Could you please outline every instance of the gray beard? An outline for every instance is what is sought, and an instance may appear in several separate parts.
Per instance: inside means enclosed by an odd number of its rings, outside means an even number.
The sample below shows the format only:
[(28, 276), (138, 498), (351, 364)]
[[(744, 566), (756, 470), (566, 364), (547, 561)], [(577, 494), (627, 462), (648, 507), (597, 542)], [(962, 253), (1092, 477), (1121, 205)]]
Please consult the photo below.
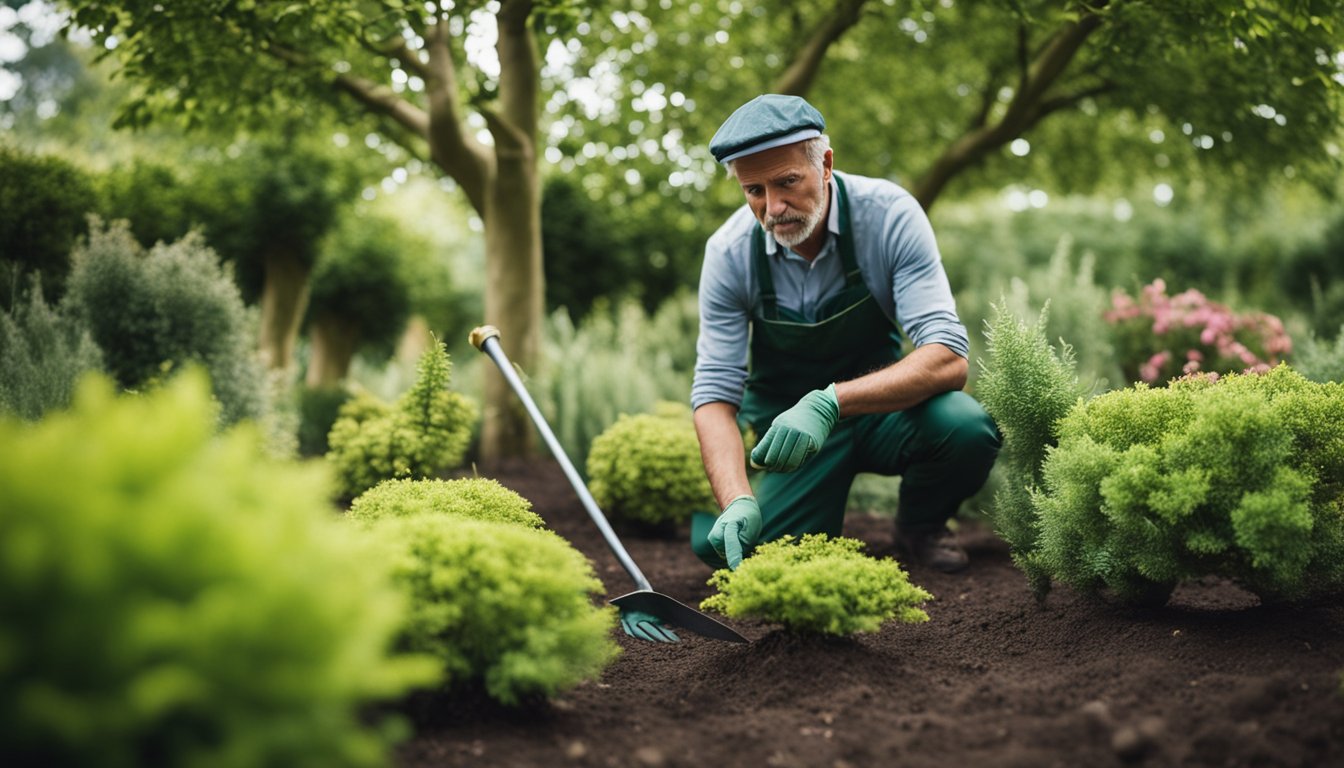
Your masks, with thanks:
[[(815, 231), (821, 222), (825, 209), (825, 188), (823, 188), (823, 196), (818, 199), (817, 204), (812, 210), (801, 214), (790, 214), (779, 217), (767, 217), (765, 223), (766, 230), (770, 231), (776, 242), (787, 248), (793, 248), (808, 239)], [(795, 221), (801, 222), (803, 226), (794, 234), (784, 235), (774, 232), (775, 225)]]

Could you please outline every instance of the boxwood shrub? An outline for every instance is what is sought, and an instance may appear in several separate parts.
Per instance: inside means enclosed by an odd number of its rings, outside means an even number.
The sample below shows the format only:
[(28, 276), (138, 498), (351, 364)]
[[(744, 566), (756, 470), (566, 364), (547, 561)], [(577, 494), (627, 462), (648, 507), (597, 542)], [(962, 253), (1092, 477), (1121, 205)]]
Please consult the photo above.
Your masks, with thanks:
[(889, 619), (912, 624), (929, 620), (920, 606), (934, 596), (908, 581), (908, 576), (895, 560), (873, 558), (863, 553), (863, 542), (848, 538), (831, 538), (823, 534), (808, 534), (797, 540), (789, 536), (761, 545), (736, 570), (718, 569), (708, 582), (720, 592), (704, 600), (700, 606), (734, 617), (755, 618), (784, 625), (787, 630), (803, 633), (841, 635), (875, 631)]
[(327, 479), (321, 468), (276, 461), (262, 452), (260, 435), (250, 426), (218, 436), (206, 376), (191, 369), (148, 396), (117, 398), (110, 382), (95, 376), (80, 384), (72, 409), (33, 423), (0, 419), (0, 658), (0, 751), (13, 765), (84, 765), (337, 766), (382, 764), (389, 730), (368, 717), (366, 704), (437, 680), (437, 668), (428, 659), (389, 653), (403, 618), (403, 604), (370, 543), (336, 520), (324, 502)]
[(330, 451), (327, 457), (336, 470), (341, 497), (351, 499), (385, 479), (431, 477), (443, 470), (458, 466), (464, 459), (478, 415), (477, 405), (462, 394), (448, 390), (451, 368), (446, 348), (441, 341), (436, 340), (419, 360), (416, 383), (391, 407), (366, 394), (357, 396), (343, 405), (329, 435)]
[(370, 532), (390, 545), (395, 578), (412, 605), (403, 633), (405, 647), (440, 659), (450, 687), (481, 686), (494, 700), (514, 706), (530, 699), (554, 695), (599, 674), (620, 650), (609, 635), (616, 622), (616, 608), (595, 606), (592, 598), (603, 590), (584, 556), (553, 532), (528, 528), (515, 523), (472, 520), (446, 515), (422, 514), (364, 524)]
[(351, 519), (373, 520), (391, 517), (405, 517), (426, 513), (446, 514), (460, 518), (514, 523), (530, 528), (545, 528), (544, 521), (533, 510), (530, 502), (494, 480), (483, 478), (466, 478), (451, 480), (388, 480), (363, 493), (352, 502), (349, 512)]
[(681, 522), (697, 509), (717, 509), (701, 460), (698, 440), (687, 406), (659, 404), (654, 414), (623, 415), (593, 441), (587, 460), (590, 489), (595, 501), (612, 517), (652, 524)]

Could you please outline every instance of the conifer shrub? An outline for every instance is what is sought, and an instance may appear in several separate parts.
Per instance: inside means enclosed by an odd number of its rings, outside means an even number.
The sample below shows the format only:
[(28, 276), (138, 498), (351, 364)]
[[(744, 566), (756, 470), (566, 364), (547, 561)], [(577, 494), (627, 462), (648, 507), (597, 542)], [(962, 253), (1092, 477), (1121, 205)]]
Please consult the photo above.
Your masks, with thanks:
[(406, 517), (426, 513), (441, 514), (466, 519), (506, 522), (537, 529), (545, 528), (545, 522), (533, 510), (529, 501), (494, 480), (485, 478), (464, 478), (451, 480), (428, 479), (424, 480), (401, 479), (384, 481), (353, 499), (348, 515), (353, 519), (374, 520), (395, 517)]
[(674, 403), (659, 404), (657, 413), (622, 416), (594, 440), (587, 461), (590, 489), (596, 502), (612, 517), (652, 524), (681, 522), (697, 509), (715, 508), (715, 501), (702, 464), (697, 436), (686, 406)]
[(1049, 588), (1049, 574), (1034, 560), (1039, 527), (1030, 492), (1040, 485), (1043, 460), (1058, 438), (1058, 423), (1080, 399), (1083, 390), (1075, 374), (1071, 347), (1062, 343), (1057, 351), (1045, 338), (1049, 305), (1044, 306), (1034, 324), (1025, 323), (1001, 302), (993, 306), (991, 318), (986, 323), (987, 359), (982, 359), (976, 395), (1003, 434), (1003, 446), (997, 463), (1004, 480), (995, 495), (991, 520), (997, 532), (1010, 546), (1013, 559), (1024, 572), (1034, 593), (1042, 598)]
[(105, 368), (123, 388), (135, 390), (150, 386), (193, 361), (204, 366), (209, 373), (213, 390), (221, 405), (221, 419), (225, 424), (264, 417), (267, 409), (265, 379), (255, 348), (256, 342), (237, 287), (199, 235), (191, 234), (172, 244), (159, 244), (147, 251), (136, 242), (123, 221), (106, 226), (93, 218), (87, 242), (76, 248), (63, 308), (90, 330), (104, 357)]
[(343, 405), (329, 435), (330, 450), (327, 457), (337, 472), (339, 491), (343, 498), (353, 498), (385, 479), (432, 477), (440, 471), (460, 465), (464, 460), (478, 414), (477, 406), (462, 394), (448, 390), (452, 366), (443, 342), (436, 340), (418, 361), (416, 383), (393, 405), (389, 406), (366, 394), (359, 395)]
[(1266, 600), (1279, 601), (1338, 594), (1344, 586), (1344, 387), (1310, 382), (1284, 365), (1265, 374), (1188, 377), (1156, 390), (1141, 384), (1079, 404), (1059, 425), (1059, 443), (1042, 465), (1042, 484), (1031, 496), (1040, 530), (1035, 562), (1053, 577), (1087, 593), (1109, 595), (1122, 602), (1163, 602), (1176, 583), (1209, 574), (1234, 579)]
[(101, 352), (84, 326), (46, 303), (39, 283), (35, 280), (26, 300), (22, 300), (9, 312), (0, 311), (0, 412), (35, 421), (48, 411), (67, 407), (73, 396), (77, 379), (87, 371), (100, 369), (102, 361)]
[(317, 387), (299, 386), (294, 393), (298, 419), (297, 434), (297, 449), (300, 455), (313, 457), (325, 455), (329, 449), (328, 437), (341, 409), (353, 396), (352, 392), (344, 386), (321, 386)]
[(784, 625), (786, 629), (801, 633), (841, 635), (875, 631), (890, 619), (910, 624), (927, 621), (929, 616), (919, 607), (934, 596), (909, 582), (907, 573), (892, 559), (875, 559), (863, 553), (863, 542), (848, 538), (831, 538), (823, 534), (808, 534), (797, 540), (789, 536), (761, 545), (736, 570), (718, 569), (707, 583), (720, 591), (701, 602), (701, 606), (735, 618), (754, 618)]
[(259, 430), (250, 425), (215, 436), (216, 420), (204, 374), (190, 370), (149, 395), (116, 397), (109, 381), (94, 375), (80, 384), (72, 409), (34, 423), (0, 420), (0, 697), (0, 752), (14, 765), (362, 766), (383, 764), (391, 723), (370, 719), (367, 706), (439, 679), (432, 659), (391, 652), (405, 607), (374, 544), (334, 519), (324, 500), (328, 480), (321, 468), (276, 461), (262, 452)]
[(592, 602), (603, 590), (587, 559), (557, 534), (508, 522), (474, 520), (448, 515), (423, 514), (406, 517), (392, 517), (365, 524), (370, 532), (389, 545), (395, 578), (411, 604), (410, 615), (403, 627), (402, 644), (409, 649), (441, 660), (449, 690), (480, 686), (494, 699), (510, 707), (538, 697), (551, 697), (598, 675), (620, 650), (609, 635), (616, 622), (616, 608)]

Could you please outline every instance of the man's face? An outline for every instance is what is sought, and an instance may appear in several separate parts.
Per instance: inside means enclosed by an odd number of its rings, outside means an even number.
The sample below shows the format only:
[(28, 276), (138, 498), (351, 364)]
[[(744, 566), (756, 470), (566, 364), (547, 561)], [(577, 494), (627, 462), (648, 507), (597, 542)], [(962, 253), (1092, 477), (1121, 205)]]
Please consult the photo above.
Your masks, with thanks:
[(808, 239), (817, 229), (827, 212), (828, 186), (831, 174), (831, 154), (828, 150), (821, 169), (809, 161), (805, 143), (801, 142), (767, 150), (740, 158), (735, 163), (736, 175), (750, 208), (766, 230), (783, 246), (793, 248)]

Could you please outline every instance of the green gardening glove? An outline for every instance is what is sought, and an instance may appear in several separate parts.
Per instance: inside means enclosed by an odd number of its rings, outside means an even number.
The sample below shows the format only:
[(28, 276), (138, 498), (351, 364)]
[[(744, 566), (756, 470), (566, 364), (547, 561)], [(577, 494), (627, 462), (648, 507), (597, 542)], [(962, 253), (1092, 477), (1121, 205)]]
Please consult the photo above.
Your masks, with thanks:
[(667, 643), (679, 642), (679, 637), (657, 617), (641, 611), (620, 609), (620, 623), (623, 630), (629, 636), (652, 642)]
[(761, 440), (752, 451), (750, 457), (753, 466), (776, 472), (790, 472), (797, 469), (820, 449), (838, 419), (839, 407), (834, 384), (830, 384), (825, 390), (814, 390), (806, 394), (792, 407), (776, 417)]
[(707, 538), (712, 548), (726, 560), (730, 569), (736, 569), (743, 560), (744, 552), (754, 547), (760, 534), (762, 526), (762, 518), (758, 503), (753, 496), (744, 495), (733, 499), (716, 520)]

